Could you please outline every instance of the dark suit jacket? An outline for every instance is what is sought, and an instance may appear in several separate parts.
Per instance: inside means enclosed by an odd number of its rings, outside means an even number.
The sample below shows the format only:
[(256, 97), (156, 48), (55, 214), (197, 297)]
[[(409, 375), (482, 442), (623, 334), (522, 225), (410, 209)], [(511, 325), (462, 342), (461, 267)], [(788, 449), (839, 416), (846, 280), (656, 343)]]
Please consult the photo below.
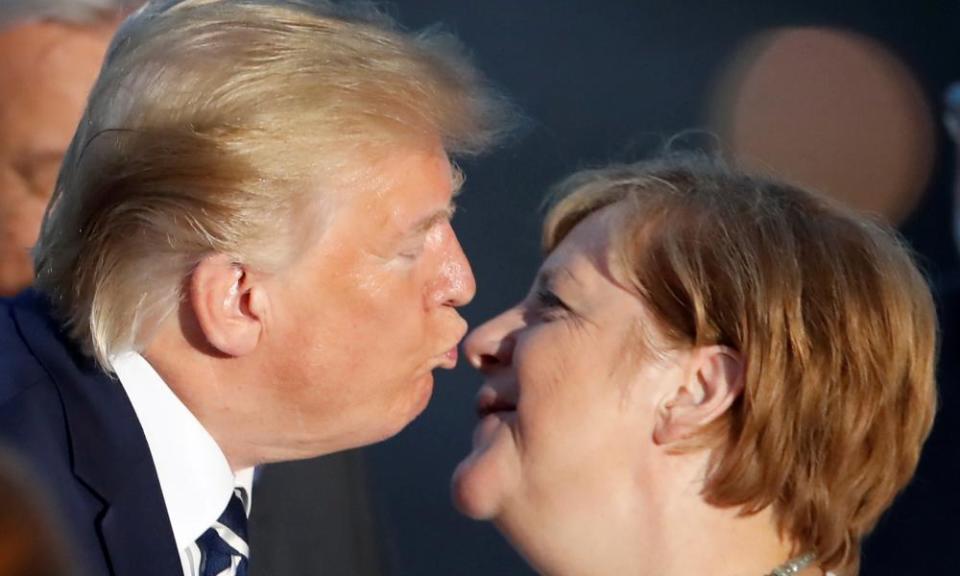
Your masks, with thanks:
[(120, 383), (97, 368), (92, 360), (80, 354), (64, 335), (58, 323), (52, 319), (44, 298), (29, 289), (13, 300), (0, 300), (0, 443), (8, 444), (26, 463), (50, 497), (65, 535), (72, 543), (78, 574), (125, 576), (175, 576), (182, 573), (179, 558), (155, 469), (141, 426)]

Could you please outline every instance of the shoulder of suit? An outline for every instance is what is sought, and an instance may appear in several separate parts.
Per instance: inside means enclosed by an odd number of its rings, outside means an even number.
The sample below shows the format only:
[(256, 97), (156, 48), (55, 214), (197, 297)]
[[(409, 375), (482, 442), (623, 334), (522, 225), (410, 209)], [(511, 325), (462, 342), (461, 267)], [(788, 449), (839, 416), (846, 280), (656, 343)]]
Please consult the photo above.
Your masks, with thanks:
[(49, 376), (27, 345), (14, 318), (14, 308), (18, 304), (12, 299), (0, 299), (0, 406), (7, 404), (24, 392), (32, 387), (49, 381)]

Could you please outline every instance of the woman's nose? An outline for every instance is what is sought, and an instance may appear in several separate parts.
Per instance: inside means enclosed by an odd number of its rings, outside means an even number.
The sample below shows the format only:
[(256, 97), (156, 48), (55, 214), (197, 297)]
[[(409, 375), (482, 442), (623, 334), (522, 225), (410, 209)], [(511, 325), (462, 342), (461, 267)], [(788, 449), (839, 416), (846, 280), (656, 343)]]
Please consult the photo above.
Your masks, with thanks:
[(464, 341), (463, 347), (465, 355), (469, 363), (476, 369), (485, 372), (511, 365), (515, 343), (515, 334), (520, 316), (515, 310), (509, 310), (483, 324), (470, 332)]

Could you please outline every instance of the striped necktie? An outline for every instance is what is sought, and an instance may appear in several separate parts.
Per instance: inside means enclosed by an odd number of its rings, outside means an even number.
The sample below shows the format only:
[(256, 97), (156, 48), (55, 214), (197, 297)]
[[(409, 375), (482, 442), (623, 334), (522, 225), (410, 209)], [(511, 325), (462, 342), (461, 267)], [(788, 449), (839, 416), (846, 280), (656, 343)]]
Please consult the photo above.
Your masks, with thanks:
[(224, 512), (211, 528), (202, 535), (196, 541), (201, 553), (200, 576), (246, 576), (247, 570), (249, 550), (247, 542), (247, 518), (243, 501), (246, 495), (242, 489), (238, 488), (234, 492)]

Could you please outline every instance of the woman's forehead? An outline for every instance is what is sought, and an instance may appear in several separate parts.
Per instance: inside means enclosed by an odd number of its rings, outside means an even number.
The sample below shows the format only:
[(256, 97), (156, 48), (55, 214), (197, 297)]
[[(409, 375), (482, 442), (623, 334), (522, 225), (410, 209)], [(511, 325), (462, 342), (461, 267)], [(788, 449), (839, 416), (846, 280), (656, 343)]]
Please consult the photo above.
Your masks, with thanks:
[(550, 284), (566, 282), (571, 280), (583, 287), (601, 280), (634, 294), (635, 290), (630, 288), (632, 283), (628, 281), (623, 259), (616, 241), (621, 235), (622, 228), (626, 223), (625, 215), (626, 207), (622, 202), (603, 207), (592, 213), (579, 222), (550, 254), (542, 266), (538, 277), (543, 281), (549, 280)]
[(618, 203), (603, 207), (589, 214), (576, 224), (551, 253), (550, 257), (564, 258), (568, 257), (569, 253), (579, 251), (600, 254), (608, 251), (611, 232), (623, 223), (622, 217), (623, 207)]

